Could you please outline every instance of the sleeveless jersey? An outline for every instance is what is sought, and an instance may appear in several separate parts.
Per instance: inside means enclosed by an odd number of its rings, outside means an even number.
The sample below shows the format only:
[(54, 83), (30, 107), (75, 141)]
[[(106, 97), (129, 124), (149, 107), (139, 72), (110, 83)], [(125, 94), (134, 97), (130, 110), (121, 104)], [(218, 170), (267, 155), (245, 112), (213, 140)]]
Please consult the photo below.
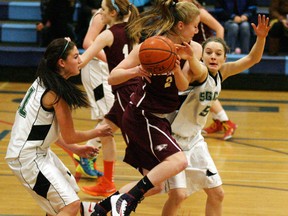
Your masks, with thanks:
[(176, 110), (179, 104), (178, 91), (175, 81), (174, 74), (171, 72), (166, 74), (154, 75), (151, 76), (151, 84), (144, 79), (141, 80), (134, 94), (132, 94), (131, 99), (132, 103), (136, 106), (146, 111), (151, 113), (164, 114), (170, 113)]
[[(104, 51), (106, 55), (108, 65), (110, 73), (125, 57), (126, 57), (131, 50), (130, 42), (128, 36), (127, 38), (126, 27), (127, 23), (118, 23), (120, 24), (116, 24), (109, 28), (109, 29), (112, 33), (114, 38), (114, 41), (110, 48), (109, 46), (104, 47)], [(123, 86), (130, 85), (134, 84), (139, 82), (139, 78), (134, 78), (118, 85), (114, 85), (112, 86), (112, 90), (114, 93), (116, 89)]]
[(172, 129), (173, 133), (179, 136), (184, 137), (193, 137), (205, 126), (210, 109), (213, 103), (218, 97), (220, 93), (221, 89), (221, 84), (222, 78), (220, 73), (218, 72), (214, 78), (209, 72), (206, 80), (201, 84), (197, 86), (193, 86), (188, 95), (186, 99), (181, 106), (177, 115), (174, 120), (172, 124)]
[(59, 130), (54, 111), (52, 110), (45, 110), (41, 103), (42, 98), (47, 89), (40, 84), (37, 78), (30, 87), (27, 92), (18, 109), (16, 114), (14, 123), (11, 134), (11, 138), (7, 150), (6, 159), (18, 158), (23, 159), (28, 157), (32, 160), (37, 157), (37, 153), (45, 153), (49, 148), (51, 143), (55, 142), (58, 138), (59, 134)]

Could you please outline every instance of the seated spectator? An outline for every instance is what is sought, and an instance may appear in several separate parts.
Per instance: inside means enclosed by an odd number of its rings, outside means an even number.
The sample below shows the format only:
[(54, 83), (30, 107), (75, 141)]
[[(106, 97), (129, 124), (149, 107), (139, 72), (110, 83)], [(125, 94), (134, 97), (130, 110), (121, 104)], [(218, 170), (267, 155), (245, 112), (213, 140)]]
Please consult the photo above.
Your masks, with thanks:
[(280, 46), (280, 41), (282, 38), (287, 41), (285, 42), (287, 43), (283, 43), (285, 47), (283, 48), (287, 53), (288, 51), (287, 44), (288, 34), (288, 1), (286, 0), (272, 0), (269, 8), (270, 20), (270, 24), (271, 28), (268, 36), (269, 40), (269, 54), (272, 55), (277, 55), (279, 54)]
[(74, 41), (76, 40), (73, 24), (73, 16), (75, 8), (75, 0), (41, 0), (41, 11), (42, 21), (36, 25), (39, 32), (40, 40), (40, 46), (45, 47), (52, 41), (57, 38), (70, 37), (71, 40)]
[[(224, 25), (225, 31), (225, 39), (232, 53), (242, 53), (247, 54), (250, 48), (251, 28), (250, 24), (252, 20), (256, 14), (256, 0), (216, 0), (215, 3), (215, 8), (217, 12), (217, 19)], [(239, 47), (238, 47), (237, 41), (239, 41)]]

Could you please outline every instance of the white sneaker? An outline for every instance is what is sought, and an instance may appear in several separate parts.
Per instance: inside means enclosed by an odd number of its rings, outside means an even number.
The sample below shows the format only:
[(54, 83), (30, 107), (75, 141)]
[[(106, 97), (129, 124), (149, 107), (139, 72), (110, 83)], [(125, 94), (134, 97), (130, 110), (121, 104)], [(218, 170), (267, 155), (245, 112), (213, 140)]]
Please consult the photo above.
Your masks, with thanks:
[(80, 211), (81, 216), (106, 216), (107, 214), (107, 212), (99, 205), (96, 204), (98, 203), (92, 202), (81, 202)]
[(136, 212), (135, 211), (136, 208), (138, 203), (133, 196), (130, 195), (125, 193), (124, 194), (120, 194), (112, 196), (111, 199), (112, 216), (129, 216), (132, 211)]
[(125, 215), (124, 213), (126, 209), (127, 203), (127, 201), (126, 200), (122, 200), (122, 198), (120, 201), (120, 197), (124, 194), (117, 194), (119, 195), (115, 195), (111, 197), (111, 202), (110, 200), (111, 204), (112, 212), (112, 216), (120, 216)]
[(91, 216), (92, 213), (94, 209), (95, 203), (89, 202), (81, 202), (80, 210), (81, 216)]

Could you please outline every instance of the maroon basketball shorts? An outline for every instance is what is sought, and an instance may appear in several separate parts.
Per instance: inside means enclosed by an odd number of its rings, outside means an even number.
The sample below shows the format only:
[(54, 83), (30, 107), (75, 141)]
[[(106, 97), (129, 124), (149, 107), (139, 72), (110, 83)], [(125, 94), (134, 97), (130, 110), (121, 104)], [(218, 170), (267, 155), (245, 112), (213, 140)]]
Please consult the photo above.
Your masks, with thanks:
[(128, 138), (128, 143), (125, 154), (124, 161), (134, 167), (140, 170), (143, 168), (150, 170), (161, 162), (166, 158), (182, 150), (171, 135), (171, 126), (169, 122), (166, 118), (161, 118), (154, 115), (134, 106), (133, 104), (129, 104), (126, 108), (123, 117), (123, 130)]

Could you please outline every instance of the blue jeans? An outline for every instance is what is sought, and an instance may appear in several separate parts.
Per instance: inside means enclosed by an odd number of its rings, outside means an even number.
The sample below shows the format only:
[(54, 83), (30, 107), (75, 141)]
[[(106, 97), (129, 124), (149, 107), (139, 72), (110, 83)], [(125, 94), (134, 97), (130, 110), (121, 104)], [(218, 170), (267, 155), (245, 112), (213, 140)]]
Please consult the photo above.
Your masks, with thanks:
[(250, 35), (251, 37), (250, 28), (250, 23), (247, 21), (240, 23), (239, 24), (234, 22), (231, 20), (227, 21), (226, 21), (224, 25), (225, 31), (225, 39), (227, 43), (227, 44), (230, 48), (231, 52), (234, 52), (236, 47), (240, 46), (242, 53), (246, 54), (249, 53), (250, 45)]

